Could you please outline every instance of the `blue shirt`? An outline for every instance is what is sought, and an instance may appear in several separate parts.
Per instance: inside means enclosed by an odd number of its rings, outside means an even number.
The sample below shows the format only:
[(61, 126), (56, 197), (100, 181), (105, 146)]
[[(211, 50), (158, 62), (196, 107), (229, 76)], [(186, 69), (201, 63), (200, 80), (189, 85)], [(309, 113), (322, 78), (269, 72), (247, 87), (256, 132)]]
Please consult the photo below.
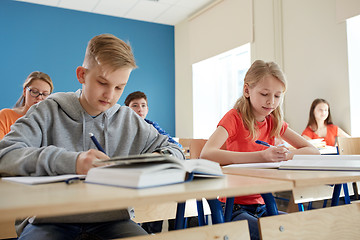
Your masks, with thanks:
[(169, 142), (173, 143), (177, 145), (181, 148), (183, 148), (181, 144), (176, 141), (164, 130), (160, 127), (158, 123), (152, 121), (147, 119), (143, 119), (148, 123), (151, 124), (160, 134), (165, 135), (169, 138)]

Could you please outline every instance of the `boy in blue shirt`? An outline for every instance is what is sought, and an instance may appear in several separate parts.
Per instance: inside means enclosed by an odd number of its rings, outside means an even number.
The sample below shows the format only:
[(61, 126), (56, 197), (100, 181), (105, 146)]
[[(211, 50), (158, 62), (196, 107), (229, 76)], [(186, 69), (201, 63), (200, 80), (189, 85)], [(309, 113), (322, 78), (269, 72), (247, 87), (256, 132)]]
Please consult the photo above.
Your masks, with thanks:
[(164, 130), (159, 126), (159, 124), (153, 121), (146, 119), (149, 110), (147, 97), (144, 92), (139, 91), (135, 91), (137, 92), (130, 93), (126, 98), (124, 103), (132, 109), (141, 117), (148, 123), (154, 126), (154, 127), (160, 134), (165, 135), (169, 138), (169, 142), (176, 144), (181, 148), (182, 148), (181, 144), (176, 141)]

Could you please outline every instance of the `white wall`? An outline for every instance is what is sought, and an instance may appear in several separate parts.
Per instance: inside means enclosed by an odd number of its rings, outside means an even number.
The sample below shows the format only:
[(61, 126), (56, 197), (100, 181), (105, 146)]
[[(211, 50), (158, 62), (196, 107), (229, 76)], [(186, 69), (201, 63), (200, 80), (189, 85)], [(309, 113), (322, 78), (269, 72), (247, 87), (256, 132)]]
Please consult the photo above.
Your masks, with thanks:
[(348, 72), (347, 41), (346, 26), (345, 22), (338, 23), (336, 20), (335, 0), (304, 0), (300, 1), (286, 0), (283, 3), (283, 37), (284, 69), (288, 78), (289, 86), (286, 98), (285, 105), (286, 119), (290, 124), (292, 128), (300, 133), (305, 128), (307, 123), (310, 106), (314, 98), (323, 98), (330, 102), (331, 110), (334, 123), (338, 125), (346, 131), (350, 133), (350, 108)]
[[(321, 97), (326, 99), (330, 102), (334, 122), (348, 132), (350, 131), (349, 87), (348, 82), (346, 28), (345, 22), (337, 23), (336, 18), (336, 0), (253, 0), (253, 41), (251, 45), (252, 61), (259, 59), (278, 62), (283, 69), (288, 79), (289, 86), (285, 101), (285, 119), (295, 131), (301, 133), (307, 123), (309, 107), (314, 98)], [(175, 67), (176, 89), (176, 137), (192, 137), (192, 78), (189, 42), (191, 38), (189, 34), (189, 21), (185, 21), (175, 26)], [(233, 6), (228, 3), (227, 7), (232, 8), (229, 12), (233, 12)], [(244, 10), (239, 8), (239, 14)], [(226, 38), (230, 36), (222, 36)]]

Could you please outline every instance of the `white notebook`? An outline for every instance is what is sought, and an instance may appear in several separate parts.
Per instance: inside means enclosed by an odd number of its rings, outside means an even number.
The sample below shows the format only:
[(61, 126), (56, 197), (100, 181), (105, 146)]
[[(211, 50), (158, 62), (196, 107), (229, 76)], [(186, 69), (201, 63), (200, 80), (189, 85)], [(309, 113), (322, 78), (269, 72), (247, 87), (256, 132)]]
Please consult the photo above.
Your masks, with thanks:
[(5, 177), (1, 178), (2, 180), (25, 184), (33, 185), (38, 184), (44, 184), (49, 183), (60, 182), (65, 181), (71, 179), (77, 179), (75, 178), (81, 179), (85, 179), (86, 175), (67, 174), (69, 175), (46, 176), (30, 176), (10, 177)]
[(280, 164), (279, 169), (302, 170), (322, 170), (345, 171), (360, 171), (360, 155), (295, 155), (293, 160), (285, 161)]

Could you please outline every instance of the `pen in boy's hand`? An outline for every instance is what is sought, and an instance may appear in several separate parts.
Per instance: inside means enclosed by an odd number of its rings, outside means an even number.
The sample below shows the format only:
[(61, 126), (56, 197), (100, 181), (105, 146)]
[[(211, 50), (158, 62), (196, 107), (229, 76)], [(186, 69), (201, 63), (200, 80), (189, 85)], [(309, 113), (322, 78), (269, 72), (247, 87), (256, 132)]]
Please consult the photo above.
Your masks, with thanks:
[(67, 184), (71, 184), (80, 182), (80, 178), (79, 177), (76, 177), (68, 179), (64, 182)]
[(96, 146), (99, 151), (101, 151), (106, 154), (104, 150), (101, 146), (100, 144), (95, 137), (93, 133), (89, 133), (90, 137)]

